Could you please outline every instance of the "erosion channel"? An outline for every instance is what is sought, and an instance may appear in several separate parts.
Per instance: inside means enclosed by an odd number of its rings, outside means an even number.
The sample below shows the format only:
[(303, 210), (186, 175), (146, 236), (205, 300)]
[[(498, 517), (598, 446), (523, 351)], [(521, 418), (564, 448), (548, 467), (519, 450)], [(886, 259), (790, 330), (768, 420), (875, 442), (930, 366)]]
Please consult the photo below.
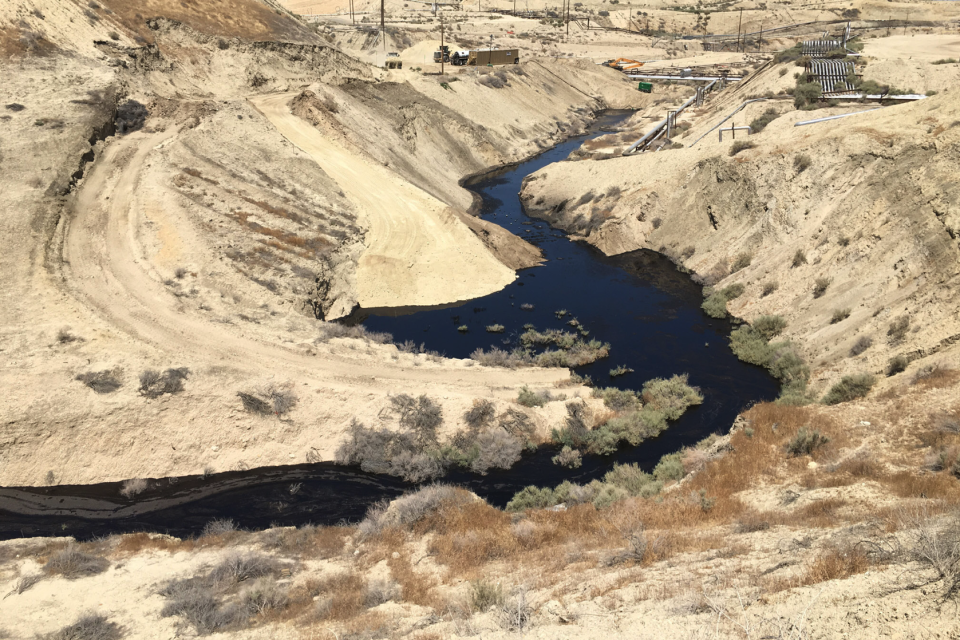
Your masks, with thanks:
[[(546, 446), (526, 455), (509, 471), (494, 470), (483, 476), (456, 470), (442, 480), (461, 485), (500, 507), (526, 485), (555, 486), (565, 479), (583, 483), (602, 476), (615, 463), (637, 463), (649, 471), (662, 455), (694, 443), (713, 432), (726, 432), (737, 413), (751, 403), (774, 398), (778, 384), (762, 369), (739, 362), (726, 344), (732, 326), (728, 321), (709, 318), (700, 311), (701, 288), (659, 254), (641, 250), (611, 258), (524, 214), (518, 195), (523, 178), (546, 165), (563, 160), (586, 139), (596, 136), (628, 115), (610, 111), (597, 120), (586, 135), (568, 141), (518, 165), (495, 170), (466, 183), (482, 198), (481, 215), (544, 249), (544, 265), (521, 271), (516, 281), (496, 294), (439, 309), (373, 309), (357, 311), (351, 319), (374, 330), (391, 332), (398, 343), (409, 341), (450, 357), (467, 358), (476, 348), (513, 348), (526, 323), (541, 330), (565, 327), (575, 317), (594, 339), (611, 343), (610, 356), (578, 369), (577, 374), (590, 376), (597, 385), (638, 389), (649, 379), (684, 373), (704, 394), (704, 403), (689, 410), (660, 437), (604, 457), (586, 456), (580, 469), (570, 470), (551, 463), (557, 448)], [(182, 537), (196, 534), (213, 518), (232, 518), (240, 527), (255, 529), (276, 525), (329, 524), (360, 519), (370, 504), (398, 496), (412, 486), (397, 479), (327, 462), (155, 480), (149, 489), (132, 500), (121, 497), (119, 483), (0, 489), (0, 539), (46, 535), (72, 535), (79, 539), (140, 530), (163, 532)], [(634, 372), (612, 379), (609, 370), (622, 364)], [(486, 326), (503, 325), (503, 333), (487, 333)]]

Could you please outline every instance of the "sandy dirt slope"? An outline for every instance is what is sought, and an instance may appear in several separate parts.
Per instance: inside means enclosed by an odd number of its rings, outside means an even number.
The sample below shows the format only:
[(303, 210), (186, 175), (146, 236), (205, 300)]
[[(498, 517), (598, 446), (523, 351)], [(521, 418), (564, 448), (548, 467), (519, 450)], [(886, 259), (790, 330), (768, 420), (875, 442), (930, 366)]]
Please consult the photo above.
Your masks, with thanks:
[(293, 93), (253, 98), (253, 102), (287, 139), (307, 153), (337, 182), (361, 213), (361, 222), (369, 227), (366, 250), (361, 257), (357, 271), (358, 302), (365, 308), (391, 306), (421, 306), (471, 299), (500, 289), (515, 279), (515, 274), (496, 259), (467, 227), (441, 202), (420, 189), (404, 181), (391, 171), (348, 151), (303, 120), (291, 114), (289, 106)]

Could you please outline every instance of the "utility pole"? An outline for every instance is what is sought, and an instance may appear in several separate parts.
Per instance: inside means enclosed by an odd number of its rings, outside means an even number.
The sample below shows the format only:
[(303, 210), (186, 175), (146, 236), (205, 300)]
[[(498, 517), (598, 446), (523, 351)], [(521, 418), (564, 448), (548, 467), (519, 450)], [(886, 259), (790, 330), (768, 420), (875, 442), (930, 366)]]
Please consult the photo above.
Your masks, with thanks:
[(439, 16), (440, 20), (441, 40), (440, 52), (441, 66), (441, 77), (444, 73), (444, 21), (443, 23), (442, 12)]
[(741, 7), (740, 12), (738, 27), (737, 50), (737, 52), (740, 52), (740, 42), (742, 26), (742, 13), (743, 9)]
[(385, 37), (386, 37), (385, 30), (385, 10), (384, 6), (385, 4), (385, 0), (381, 0), (381, 38), (383, 42), (383, 47), (385, 52), (386, 48)]
[(762, 42), (763, 26), (763, 21), (761, 21), (760, 30), (760, 32), (757, 50), (759, 54), (761, 51)]
[(566, 33), (567, 39), (569, 42), (569, 36), (570, 14), (570, 0), (567, 0), (566, 5)]

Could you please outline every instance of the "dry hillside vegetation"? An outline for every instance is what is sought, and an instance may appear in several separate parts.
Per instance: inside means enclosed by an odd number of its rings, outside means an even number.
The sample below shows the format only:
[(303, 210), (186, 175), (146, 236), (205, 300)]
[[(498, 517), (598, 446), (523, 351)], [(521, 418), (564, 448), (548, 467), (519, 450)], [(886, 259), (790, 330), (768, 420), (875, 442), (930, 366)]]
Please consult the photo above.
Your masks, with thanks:
[[(198, 539), (182, 540), (140, 533), (76, 545), (62, 540), (5, 542), (4, 576), (13, 591), (0, 605), (7, 628), (52, 631), (82, 616), (98, 594), (111, 593), (111, 608), (92, 608), (136, 638), (155, 628), (202, 634), (262, 628), (274, 637), (304, 637), (325, 628), (347, 638), (386, 634), (396, 637), (506, 636), (519, 631), (571, 638), (616, 633), (628, 626), (648, 638), (664, 632), (693, 637), (719, 628), (724, 636), (739, 637), (744, 626), (778, 637), (803, 631), (803, 637), (870, 636), (885, 629), (906, 634), (916, 623), (951, 631), (957, 625), (950, 612), (959, 582), (960, 491), (954, 462), (959, 444), (954, 373), (899, 386), (871, 405), (810, 409), (761, 404), (748, 411), (730, 436), (716, 437), (680, 452), (680, 472), (653, 494), (643, 494), (644, 474), (631, 466), (617, 467), (603, 480), (622, 492), (613, 502), (583, 501), (572, 491), (560, 509), (500, 511), (462, 490), (437, 484), (372, 509), (358, 526), (237, 531), (230, 521), (213, 521)], [(42, 602), (52, 592), (70, 595), (62, 612), (45, 611)]]
[[(525, 184), (523, 200), (532, 213), (579, 234), (610, 254), (642, 247), (660, 250), (717, 290), (738, 286), (741, 292), (719, 311), (752, 320), (764, 315), (781, 315), (787, 322), (783, 337), (795, 339), (812, 369), (815, 390), (820, 394), (842, 374), (869, 373), (885, 377), (893, 359), (950, 358), (960, 328), (953, 314), (958, 256), (957, 223), (960, 200), (955, 181), (960, 116), (951, 91), (928, 99), (814, 127), (793, 129), (793, 122), (809, 117), (793, 111), (772, 121), (762, 133), (750, 137), (754, 147), (731, 158), (720, 154), (715, 137), (689, 149), (610, 160), (556, 164), (532, 176)], [(575, 185), (594, 183), (589, 199)]]
[[(181, 540), (150, 531), (92, 539), (23, 539), (0, 542), (0, 637), (117, 639), (215, 635), (236, 638), (669, 637), (811, 638), (956, 636), (960, 567), (960, 436), (957, 355), (960, 108), (957, 104), (957, 7), (941, 2), (790, 5), (574, 3), (570, 37), (554, 9), (526, 18), (472, 10), (446, 11), (445, 42), (454, 47), (518, 47), (522, 64), (493, 70), (434, 66), (440, 24), (430, 11), (391, 0), (384, 42), (365, 13), (356, 29), (340, 14), (303, 22), (287, 10), (337, 13), (334, 0), (16, 0), (0, 5), (0, 186), (3, 196), (1, 287), (0, 484), (32, 486), (117, 481), (117, 502), (129, 506), (159, 490), (154, 479), (333, 459), (424, 483), (455, 467), (493, 476), (535, 444), (557, 444), (554, 463), (572, 471), (626, 443), (641, 446), (703, 397), (681, 377), (649, 381), (640, 392), (587, 388), (564, 368), (604, 357), (612, 347), (576, 331), (525, 331), (518, 353), (491, 350), (460, 361), (335, 320), (362, 306), (443, 304), (496, 291), (543, 258), (538, 248), (478, 217), (464, 178), (523, 159), (583, 130), (600, 108), (637, 109), (620, 127), (529, 178), (521, 194), (527, 210), (613, 254), (645, 247), (665, 254), (705, 285), (704, 312), (746, 320), (731, 336), (731, 349), (745, 361), (767, 367), (785, 386), (781, 401), (746, 408), (731, 429), (664, 456), (652, 470), (617, 464), (597, 480), (526, 487), (500, 509), (455, 486), (425, 484), (392, 502), (372, 505), (361, 523), (242, 531), (230, 520), (212, 520), (198, 536)], [(872, 107), (818, 100), (803, 74), (797, 42), (848, 20), (859, 35), (861, 86), (926, 92), (929, 98), (806, 128), (795, 122)], [(645, 69), (730, 64), (748, 78), (685, 112), (659, 151), (623, 158), (621, 152), (693, 91), (688, 85), (659, 83), (651, 95), (600, 62), (622, 56), (648, 61)], [(681, 34), (735, 33), (810, 21), (807, 28), (747, 42), (749, 52), (709, 51)], [(752, 125), (753, 135), (718, 141), (713, 127), (748, 99), (731, 122)], [(403, 70), (373, 67), (386, 50), (399, 52)], [(494, 0), (483, 9), (513, 9), (509, 0)]]

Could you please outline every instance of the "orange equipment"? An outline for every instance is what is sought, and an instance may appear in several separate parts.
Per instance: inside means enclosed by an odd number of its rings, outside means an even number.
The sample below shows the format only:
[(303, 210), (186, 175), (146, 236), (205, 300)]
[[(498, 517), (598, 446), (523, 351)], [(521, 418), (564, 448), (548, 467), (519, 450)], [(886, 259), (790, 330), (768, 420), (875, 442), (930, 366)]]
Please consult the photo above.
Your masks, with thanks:
[(608, 66), (623, 71), (630, 69), (638, 68), (644, 66), (644, 62), (623, 58), (619, 58), (605, 63)]

